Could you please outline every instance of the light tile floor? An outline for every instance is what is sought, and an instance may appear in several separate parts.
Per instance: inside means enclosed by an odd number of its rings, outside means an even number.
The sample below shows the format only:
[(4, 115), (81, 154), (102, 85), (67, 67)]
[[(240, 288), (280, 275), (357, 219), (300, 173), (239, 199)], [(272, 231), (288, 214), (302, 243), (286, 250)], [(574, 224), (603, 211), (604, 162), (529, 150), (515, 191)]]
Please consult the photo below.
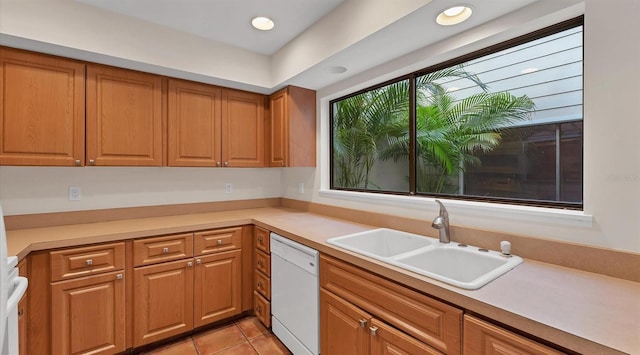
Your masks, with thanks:
[(251, 354), (268, 355), (291, 355), (291, 353), (269, 330), (265, 328), (257, 318), (253, 317), (247, 317), (226, 325), (191, 336), (149, 351), (142, 354), (149, 355), (237, 355)]

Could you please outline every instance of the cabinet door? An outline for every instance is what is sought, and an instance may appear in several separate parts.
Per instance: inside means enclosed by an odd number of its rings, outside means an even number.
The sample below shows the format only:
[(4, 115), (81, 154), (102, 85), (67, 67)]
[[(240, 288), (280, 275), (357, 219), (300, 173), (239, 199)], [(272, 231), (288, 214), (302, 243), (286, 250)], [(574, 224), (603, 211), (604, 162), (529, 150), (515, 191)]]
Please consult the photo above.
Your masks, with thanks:
[(272, 167), (283, 167), (286, 165), (288, 153), (287, 104), (287, 90), (283, 89), (270, 96), (270, 158), (269, 165)]
[(51, 302), (52, 340), (53, 354), (111, 354), (125, 351), (125, 289), (122, 271), (54, 283), (51, 287)]
[(264, 120), (264, 111), (265, 99), (264, 95), (234, 90), (223, 90), (222, 121), (222, 158), (224, 166), (233, 167), (261, 167), (265, 166)]
[(87, 65), (86, 118), (86, 152), (89, 165), (152, 166), (161, 166), (163, 162), (163, 113), (162, 76), (96, 65)]
[(242, 301), (241, 297), (242, 287), (241, 264), (241, 250), (233, 250), (235, 251), (224, 252), (196, 258), (194, 308), (194, 328), (233, 316), (241, 313)]
[(369, 329), (371, 317), (369, 314), (325, 290), (321, 288), (320, 295), (320, 308), (321, 354), (350, 354), (354, 355), (363, 354), (369, 354), (370, 347), (369, 334)]
[(0, 48), (0, 142), (0, 165), (42, 165), (65, 166), (83, 165), (84, 161), (85, 99), (85, 64), (76, 61), (4, 48)]
[(139, 346), (192, 330), (193, 326), (193, 259), (188, 259), (137, 268), (134, 269), (134, 346)]
[(434, 349), (412, 337), (374, 318), (371, 321), (371, 325), (369, 329), (371, 342), (371, 355), (385, 355), (392, 354), (397, 355), (401, 354), (414, 355), (441, 355), (442, 353)]
[(465, 354), (492, 355), (555, 355), (563, 353), (538, 343), (534, 341), (473, 317), (465, 315), (464, 320), (464, 333), (463, 350)]
[(269, 165), (275, 167), (314, 167), (316, 163), (316, 92), (311, 90), (294, 86), (290, 86), (275, 93), (270, 96), (270, 134)]
[(168, 166), (201, 166), (205, 167), (220, 166), (221, 162), (221, 88), (215, 86), (174, 79), (169, 79), (168, 88)]

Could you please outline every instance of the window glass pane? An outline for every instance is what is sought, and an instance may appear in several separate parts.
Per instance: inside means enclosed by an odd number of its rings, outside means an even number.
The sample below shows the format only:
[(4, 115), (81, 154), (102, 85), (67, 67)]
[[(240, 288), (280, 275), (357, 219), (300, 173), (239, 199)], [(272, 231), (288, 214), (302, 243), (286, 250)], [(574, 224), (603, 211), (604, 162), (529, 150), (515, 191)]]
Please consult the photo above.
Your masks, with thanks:
[(408, 148), (409, 138), (408, 122), (409, 116), (409, 80), (403, 80), (398, 82), (359, 94), (333, 103), (332, 108), (332, 184), (333, 188), (359, 189), (396, 192), (409, 192), (409, 152)]
[(437, 194), (549, 202), (582, 203), (582, 27), (580, 26), (416, 78), (417, 192), (432, 195)]
[[(413, 81), (402, 80), (331, 102), (332, 133), (331, 168), (331, 188), (379, 192), (511, 201), (521, 203), (542, 203), (565, 207), (581, 206), (583, 190), (583, 102), (582, 58), (583, 26), (577, 26), (432, 72), (423, 71), (411, 75)], [(411, 97), (411, 83), (415, 89), (415, 97)]]

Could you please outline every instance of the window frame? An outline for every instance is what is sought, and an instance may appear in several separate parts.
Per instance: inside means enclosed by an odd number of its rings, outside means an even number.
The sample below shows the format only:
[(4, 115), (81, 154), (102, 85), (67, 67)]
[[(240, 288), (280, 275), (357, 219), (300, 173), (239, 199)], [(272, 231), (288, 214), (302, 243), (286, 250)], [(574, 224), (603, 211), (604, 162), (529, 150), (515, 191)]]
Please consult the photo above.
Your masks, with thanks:
[[(329, 101), (329, 182), (329, 191), (335, 191), (356, 192), (386, 195), (411, 196), (416, 196), (424, 198), (443, 198), (453, 200), (515, 205), (533, 207), (542, 207), (556, 209), (583, 211), (584, 207), (584, 166), (582, 170), (582, 198), (580, 203), (576, 203), (557, 201), (530, 200), (513, 198), (470, 196), (439, 193), (440, 194), (417, 192), (416, 139), (416, 90), (415, 79), (420, 76), (444, 69), (504, 50), (580, 26), (584, 26), (584, 14), (577, 17), (495, 44), (419, 70), (406, 74), (334, 99)], [(334, 107), (335, 103), (404, 80), (409, 80), (409, 140), (410, 144), (409, 169), (409, 192), (338, 187), (334, 183), (334, 136), (333, 132), (334, 124)], [(584, 30), (583, 33), (583, 54), (584, 58)], [(584, 151), (584, 137), (582, 142)], [(581, 159), (584, 163), (584, 154)], [(582, 78), (583, 84), (584, 89), (584, 78)], [(584, 69), (584, 60), (582, 64)]]

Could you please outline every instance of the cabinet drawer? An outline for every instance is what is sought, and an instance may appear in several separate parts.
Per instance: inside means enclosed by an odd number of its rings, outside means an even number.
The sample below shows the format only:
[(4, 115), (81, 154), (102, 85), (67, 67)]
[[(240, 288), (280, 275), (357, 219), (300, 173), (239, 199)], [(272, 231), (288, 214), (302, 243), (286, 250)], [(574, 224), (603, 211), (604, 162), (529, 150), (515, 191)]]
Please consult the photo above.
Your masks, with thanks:
[(169, 261), (177, 260), (193, 256), (193, 236), (191, 232), (186, 234), (172, 235), (134, 240), (133, 244), (134, 254), (134, 266), (139, 266), (152, 264)]
[(254, 255), (255, 261), (255, 268), (259, 271), (263, 273), (265, 275), (270, 277), (271, 275), (271, 270), (270, 255), (263, 252), (259, 250), (255, 250), (255, 257)]
[(260, 272), (256, 272), (255, 275), (255, 280), (254, 289), (257, 291), (267, 299), (270, 300), (271, 296), (271, 285), (270, 278), (266, 276)]
[(444, 353), (451, 354), (460, 354), (461, 336), (462, 310), (445, 304), (430, 297), (351, 265), (323, 255), (320, 259), (320, 283), (322, 287), (388, 323), (393, 324), (399, 329)]
[(271, 325), (270, 302), (268, 301), (261, 295), (256, 291), (254, 291), (254, 312), (256, 316), (266, 327), (270, 327)]
[(84, 247), (68, 249), (50, 252), (51, 281), (56, 281), (94, 274), (124, 269), (125, 262), (124, 253), (124, 242), (115, 243)]
[(255, 238), (256, 248), (257, 248), (267, 253), (271, 252), (270, 251), (270, 238), (269, 231), (259, 227), (255, 227)]
[(235, 228), (230, 228), (220, 229), (198, 232), (194, 233), (194, 255), (202, 255), (232, 250), (241, 248), (242, 238), (242, 229), (240, 226)]
[(554, 355), (563, 353), (543, 345), (535, 341), (516, 334), (492, 324), (465, 314), (464, 319), (464, 352), (467, 354), (490, 354), (495, 353), (495, 349), (501, 349), (503, 353), (542, 355)]

